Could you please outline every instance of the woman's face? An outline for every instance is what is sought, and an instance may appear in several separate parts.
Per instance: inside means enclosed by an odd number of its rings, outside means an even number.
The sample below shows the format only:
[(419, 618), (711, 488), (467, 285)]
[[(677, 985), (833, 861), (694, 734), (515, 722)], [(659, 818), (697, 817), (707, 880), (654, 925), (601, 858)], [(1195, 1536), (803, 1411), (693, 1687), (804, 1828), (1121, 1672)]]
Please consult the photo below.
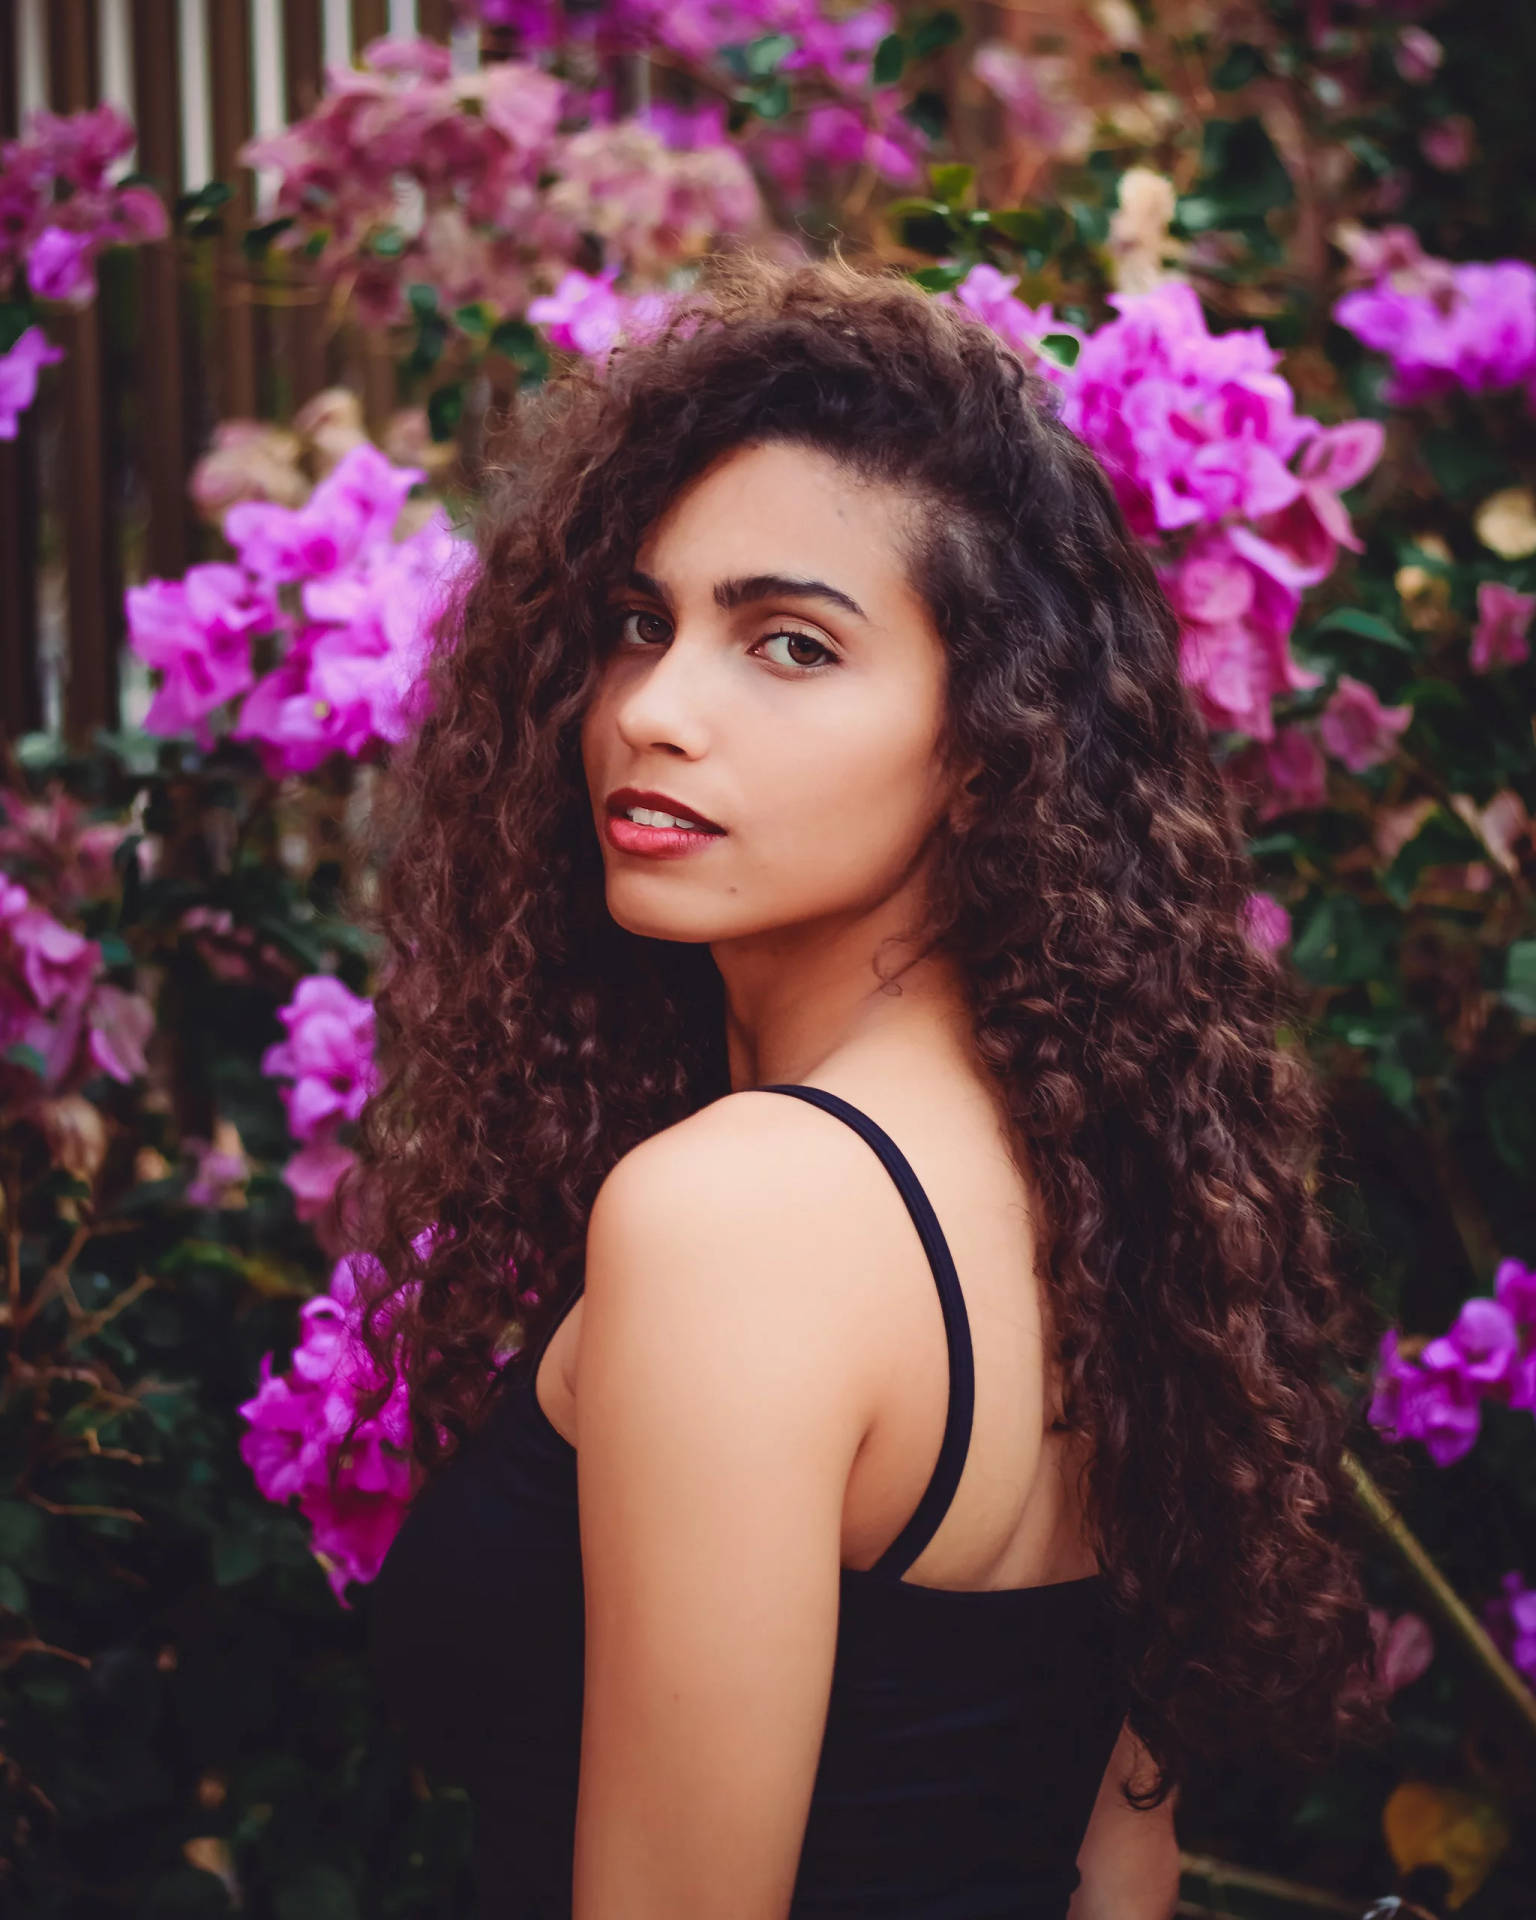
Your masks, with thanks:
[[(936, 759), (947, 677), (944, 646), (926, 607), (908, 582), (899, 543), (913, 503), (897, 489), (866, 484), (819, 451), (783, 443), (733, 450), (678, 494), (637, 553), (635, 576), (613, 597), (611, 649), (581, 730), (585, 772), (605, 863), (607, 906), (619, 925), (644, 936), (712, 943), (866, 914), (913, 880), (920, 857), (953, 789)], [(719, 828), (710, 834), (669, 829), (649, 820), (652, 812), (690, 816)], [(638, 803), (639, 822), (622, 817)]]

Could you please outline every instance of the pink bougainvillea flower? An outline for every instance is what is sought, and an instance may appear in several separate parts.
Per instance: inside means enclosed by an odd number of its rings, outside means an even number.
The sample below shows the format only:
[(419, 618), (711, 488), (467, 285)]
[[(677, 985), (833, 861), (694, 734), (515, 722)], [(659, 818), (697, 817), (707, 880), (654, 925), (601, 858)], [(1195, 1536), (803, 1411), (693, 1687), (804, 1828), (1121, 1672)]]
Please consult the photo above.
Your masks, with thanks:
[(1277, 952), (1290, 941), (1292, 928), (1291, 917), (1285, 906), (1266, 893), (1256, 892), (1249, 895), (1245, 915), (1248, 932), (1255, 942), (1269, 952)]
[(192, 567), (181, 582), (152, 581), (127, 591), (126, 606), (130, 645), (147, 664), (160, 670), (162, 679), (145, 719), (146, 729), (160, 734), (192, 730), (205, 748), (213, 741), (206, 719), (217, 707), (253, 686), (250, 645), (253, 636), (274, 630), (281, 618), (271, 594), (251, 582), (239, 566), (214, 563)]
[(314, 1141), (323, 1127), (359, 1117), (373, 1084), (374, 1011), (371, 1002), (356, 995), (332, 975), (311, 975), (300, 981), (290, 1002), (278, 1012), (288, 1037), (266, 1049), (261, 1060), (264, 1073), (293, 1081), (282, 1091), (294, 1137), (303, 1142)]
[(23, 332), (9, 351), (0, 355), (0, 439), (10, 440), (16, 438), (20, 416), (34, 403), (40, 369), (64, 359), (63, 351), (50, 343), (40, 327), (31, 326)]
[(96, 290), (91, 234), (53, 226), (45, 226), (31, 243), (26, 258), (28, 284), (35, 298), (81, 304), (94, 297)]
[[(300, 1315), (301, 1334), (288, 1375), (274, 1375), (270, 1353), (261, 1360), (257, 1392), (238, 1409), (249, 1425), (239, 1447), (264, 1497), (282, 1504), (295, 1500), (311, 1529), (311, 1545), (343, 1607), (348, 1584), (373, 1580), (412, 1497), (415, 1477), (409, 1453), (408, 1392), (401, 1375), (378, 1414), (361, 1422), (343, 1447), (361, 1395), (384, 1381), (360, 1334), (368, 1296), (359, 1279), (377, 1276), (376, 1262), (357, 1254), (344, 1257), (333, 1270), (328, 1291), (307, 1302)], [(395, 1302), (387, 1302), (380, 1310), (380, 1331), (389, 1330)]]
[(1342, 673), (1318, 722), (1318, 734), (1326, 750), (1353, 772), (1361, 772), (1383, 761), (1396, 750), (1397, 739), (1413, 719), (1412, 705), (1383, 706), (1372, 687)]
[(1469, 664), (1473, 671), (1484, 673), (1496, 667), (1523, 663), (1530, 655), (1529, 629), (1536, 610), (1536, 594), (1522, 593), (1497, 581), (1484, 581), (1479, 584), (1477, 598), (1477, 619), (1470, 647)]
[(1495, 1276), (1495, 1298), (1526, 1334), (1536, 1332), (1536, 1268), (1526, 1266), (1516, 1259), (1510, 1258), (1500, 1263)]
[(1477, 1296), (1464, 1302), (1448, 1333), (1424, 1346), (1420, 1364), (1432, 1373), (1457, 1373), (1469, 1385), (1483, 1392), (1507, 1384), (1513, 1379), (1520, 1355), (1519, 1332), (1512, 1314), (1500, 1301)]
[(1419, 1614), (1409, 1611), (1393, 1616), (1384, 1609), (1372, 1607), (1368, 1612), (1376, 1651), (1376, 1674), (1383, 1691), (1390, 1696), (1419, 1678), (1431, 1664), (1435, 1649), (1433, 1636), (1429, 1625)]
[(90, 1056), (96, 1065), (125, 1085), (146, 1072), (145, 1047), (154, 1028), (154, 1011), (144, 997), (103, 982), (95, 988), (88, 1011)]
[(1482, 1615), (1495, 1641), (1517, 1669), (1536, 1686), (1536, 1587), (1528, 1586), (1522, 1572), (1510, 1569), (1502, 1578), (1500, 1594), (1485, 1604)]
[(1481, 1427), (1481, 1400), (1460, 1364), (1433, 1371), (1401, 1356), (1396, 1330), (1389, 1329), (1383, 1337), (1375, 1389), (1368, 1413), (1369, 1420), (1391, 1440), (1420, 1440), (1438, 1466), (1447, 1466), (1462, 1458), (1474, 1445)]

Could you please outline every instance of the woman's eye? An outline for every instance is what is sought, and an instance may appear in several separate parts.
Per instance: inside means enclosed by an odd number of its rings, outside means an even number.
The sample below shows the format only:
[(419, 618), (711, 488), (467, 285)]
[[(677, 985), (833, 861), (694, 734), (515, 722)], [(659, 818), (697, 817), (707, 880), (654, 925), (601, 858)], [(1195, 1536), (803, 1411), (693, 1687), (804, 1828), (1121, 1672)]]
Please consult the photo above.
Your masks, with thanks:
[(619, 632), (620, 639), (637, 640), (644, 645), (667, 638), (668, 623), (664, 617), (643, 609), (632, 608), (622, 611)]
[[(794, 631), (786, 630), (769, 635), (760, 645), (764, 647), (782, 642), (787, 651), (787, 657), (775, 659), (775, 664), (784, 665), (803, 670), (812, 670), (835, 664), (837, 656), (823, 643), (809, 635)], [(812, 650), (823, 658), (809, 659), (795, 654), (795, 648)]]

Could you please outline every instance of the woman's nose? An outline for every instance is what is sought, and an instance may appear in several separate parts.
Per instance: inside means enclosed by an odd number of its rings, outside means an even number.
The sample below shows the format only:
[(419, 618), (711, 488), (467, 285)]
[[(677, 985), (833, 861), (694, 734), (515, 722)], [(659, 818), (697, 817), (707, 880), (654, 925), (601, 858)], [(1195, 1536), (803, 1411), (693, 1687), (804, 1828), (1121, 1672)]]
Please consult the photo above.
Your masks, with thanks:
[(626, 744), (639, 752), (660, 746), (695, 758), (704, 749), (707, 731), (704, 709), (706, 675), (700, 646), (690, 647), (675, 635), (664, 649), (657, 649), (654, 658), (642, 660), (618, 700), (615, 713), (617, 727)]

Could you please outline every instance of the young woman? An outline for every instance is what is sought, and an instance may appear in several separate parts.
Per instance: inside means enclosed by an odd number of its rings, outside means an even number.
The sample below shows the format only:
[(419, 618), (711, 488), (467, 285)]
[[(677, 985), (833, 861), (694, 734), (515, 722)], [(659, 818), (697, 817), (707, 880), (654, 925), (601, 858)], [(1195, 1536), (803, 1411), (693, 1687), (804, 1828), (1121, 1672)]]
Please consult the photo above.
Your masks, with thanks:
[(426, 1481), (373, 1595), (378, 1671), (429, 1771), (472, 1790), (483, 1914), (558, 1920), (798, 1920), (855, 1913), (911, 1920), (1165, 1920), (1177, 1900), (1173, 1797), (1191, 1754), (1252, 1747), (1319, 1757), (1367, 1711), (1340, 1696), (1368, 1651), (1331, 1366), (1360, 1349), (1308, 1188), (1317, 1093), (1280, 1035), (1284, 977), (1244, 931), (1251, 870), (1178, 666), (1177, 624), (1095, 461), (1056, 420), (1046, 389), (985, 327), (891, 274), (723, 264), (660, 332), (557, 381), (530, 417), (484, 520), (481, 569), (431, 666), (429, 716), (394, 777), (383, 918), (394, 956), (378, 1002), (386, 1077), (364, 1120), (383, 1292), (372, 1334), (382, 1361), (399, 1342)]

